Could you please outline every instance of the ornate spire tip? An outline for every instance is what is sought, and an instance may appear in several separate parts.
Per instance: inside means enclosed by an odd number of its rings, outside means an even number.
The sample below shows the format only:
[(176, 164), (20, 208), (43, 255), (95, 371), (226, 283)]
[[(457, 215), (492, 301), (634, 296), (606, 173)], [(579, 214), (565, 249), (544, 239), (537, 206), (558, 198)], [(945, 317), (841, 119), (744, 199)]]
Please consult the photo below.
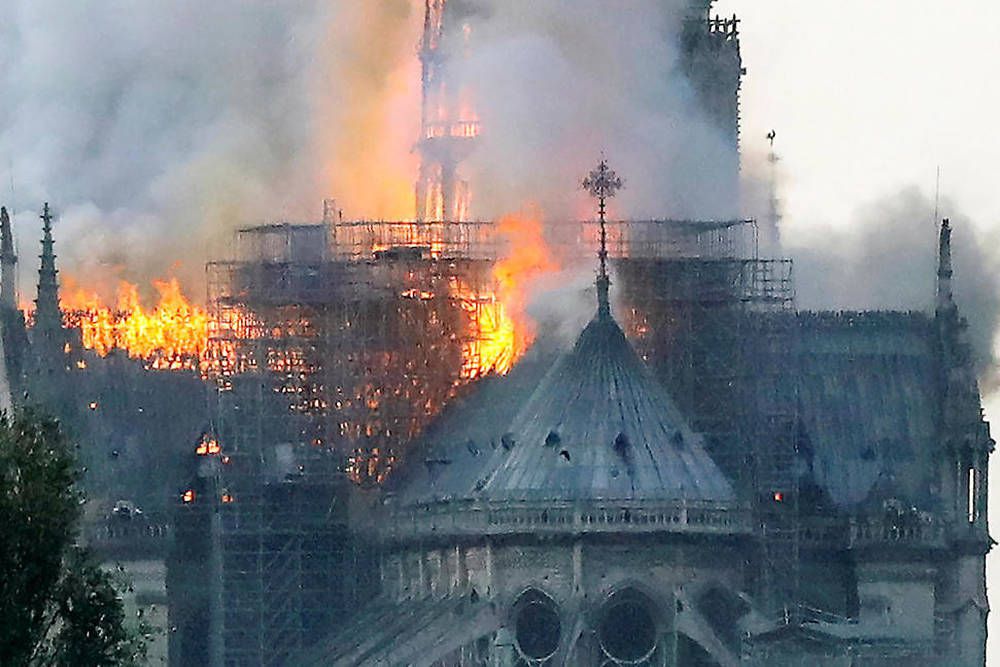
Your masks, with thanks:
[(615, 197), (618, 191), (624, 187), (624, 182), (609, 166), (607, 160), (602, 158), (599, 164), (582, 182), (582, 186), (590, 195), (598, 200), (598, 208), (600, 228), (599, 273), (597, 282), (599, 316), (604, 317), (610, 317), (609, 292), (610, 282), (607, 269), (607, 256), (606, 204), (608, 199)]

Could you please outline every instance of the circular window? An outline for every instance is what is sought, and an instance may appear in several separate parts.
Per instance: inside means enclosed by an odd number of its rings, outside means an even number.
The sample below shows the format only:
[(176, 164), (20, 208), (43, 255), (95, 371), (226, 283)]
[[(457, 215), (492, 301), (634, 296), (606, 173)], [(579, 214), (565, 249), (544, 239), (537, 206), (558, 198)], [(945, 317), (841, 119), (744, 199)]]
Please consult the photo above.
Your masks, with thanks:
[(533, 591), (524, 594), (515, 605), (515, 635), (518, 649), (525, 658), (535, 661), (547, 660), (557, 651), (561, 636), (561, 622), (553, 602), (547, 596)]
[(648, 604), (637, 596), (618, 595), (608, 603), (602, 615), (599, 630), (599, 638), (602, 649), (610, 658), (623, 663), (636, 663), (647, 659), (656, 648), (656, 624)]

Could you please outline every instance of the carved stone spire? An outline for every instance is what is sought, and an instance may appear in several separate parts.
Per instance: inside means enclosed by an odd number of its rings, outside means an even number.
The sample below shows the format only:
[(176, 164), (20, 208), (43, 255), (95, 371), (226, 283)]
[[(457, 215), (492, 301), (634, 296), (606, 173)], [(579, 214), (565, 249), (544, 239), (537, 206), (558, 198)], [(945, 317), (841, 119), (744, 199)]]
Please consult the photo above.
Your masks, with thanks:
[(48, 373), (57, 371), (65, 366), (63, 358), (65, 339), (59, 302), (57, 269), (55, 263), (56, 257), (53, 250), (52, 224), (53, 217), (47, 202), (40, 217), (43, 222), (43, 234), (36, 302), (34, 334), (34, 343), (41, 369)]
[(17, 309), (16, 282), (16, 267), (17, 259), (14, 249), (11, 222), (6, 207), (0, 207), (0, 303), (11, 309)]
[(597, 168), (590, 173), (582, 182), (582, 186), (590, 195), (598, 200), (598, 207), (600, 227), (599, 273), (596, 283), (598, 298), (598, 313), (601, 318), (610, 318), (609, 292), (610, 281), (607, 269), (607, 254), (606, 206), (607, 199), (612, 198), (624, 187), (624, 182), (608, 165), (606, 160), (602, 159)]

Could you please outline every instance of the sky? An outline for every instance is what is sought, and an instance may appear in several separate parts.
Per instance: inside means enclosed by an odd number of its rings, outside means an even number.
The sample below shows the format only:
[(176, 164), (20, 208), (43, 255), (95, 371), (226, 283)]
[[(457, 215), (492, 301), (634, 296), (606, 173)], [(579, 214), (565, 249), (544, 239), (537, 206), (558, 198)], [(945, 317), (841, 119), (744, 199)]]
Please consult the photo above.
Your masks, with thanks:
[[(818, 230), (836, 229), (848, 231), (864, 217), (858, 212), (870, 204), (914, 187), (931, 202), (940, 183), (941, 217), (961, 212), (976, 229), (980, 244), (993, 244), (1000, 236), (1000, 197), (997, 178), (1000, 152), (997, 112), (1000, 107), (1000, 81), (995, 72), (1000, 59), (1000, 2), (986, 0), (721, 0), (715, 9), (723, 15), (737, 14), (742, 20), (742, 49), (747, 72), (742, 95), (742, 145), (748, 157), (767, 151), (766, 133), (773, 128), (777, 134), (775, 145), (781, 159), (779, 195), (784, 216), (782, 235), (788, 247), (811, 240)], [(1000, 664), (1000, 613), (991, 615), (988, 664)], [(987, 563), (990, 596), (1000, 597), (1000, 553), (995, 549)], [(1000, 396), (994, 391), (985, 397), (987, 416), (1000, 423)], [(1000, 489), (993, 485), (990, 504), (993, 516), (1000, 516)], [(1000, 479), (1000, 465), (994, 456), (992, 480)]]
[(723, 0), (716, 5), (720, 14), (737, 13), (743, 21), (742, 46), (747, 73), (742, 96), (744, 150), (765, 150), (765, 135), (771, 128), (777, 131), (776, 146), (783, 160), (785, 213), (794, 225), (805, 227), (815, 223), (848, 224), (853, 211), (865, 201), (913, 184), (934, 195), (937, 168), (941, 168), (941, 193), (958, 202), (974, 222), (992, 229), (1000, 218), (1000, 204), (991, 172), (982, 166), (999, 163), (1000, 137), (995, 127), (1000, 85), (994, 70), (1000, 56), (1000, 5), (986, 0), (882, 0), (876, 3), (860, 0)]

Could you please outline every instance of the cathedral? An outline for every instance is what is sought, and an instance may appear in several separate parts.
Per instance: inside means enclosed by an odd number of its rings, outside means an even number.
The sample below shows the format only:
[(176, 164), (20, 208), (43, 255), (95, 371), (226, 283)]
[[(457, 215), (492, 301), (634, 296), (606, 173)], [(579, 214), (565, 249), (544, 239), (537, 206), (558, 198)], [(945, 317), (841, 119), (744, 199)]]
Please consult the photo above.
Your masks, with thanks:
[[(603, 247), (593, 315), (571, 349), (548, 356), (539, 349), (508, 376), (485, 382), (434, 424), (368, 510), (360, 513), (354, 529), (377, 543), (378, 593), (348, 622), (296, 659), (305, 665), (527, 666), (532, 665), (984, 665), (986, 629), (985, 556), (991, 545), (986, 523), (987, 459), (993, 448), (963, 333), (965, 326), (951, 293), (951, 227), (944, 220), (939, 239), (938, 302), (934, 316), (900, 313), (796, 313), (755, 317), (792, 319), (794, 349), (784, 351), (798, 405), (787, 478), (778, 482), (771, 437), (755, 442), (746, 430), (732, 442), (711, 442), (696, 428), (626, 337), (613, 309)], [(738, 457), (757, 474), (728, 472), (720, 459)]]
[[(313, 564), (330, 562), (331, 547), (318, 557), (296, 537), (298, 584), (278, 590), (272, 582), (289, 578), (289, 548), (258, 549), (251, 560), (229, 555), (228, 521), (248, 534), (239, 501), (223, 508), (210, 546), (222, 580), (211, 633), (215, 664), (499, 666), (616, 665), (981, 665), (985, 664), (988, 457), (994, 446), (982, 410), (973, 355), (952, 289), (951, 225), (939, 226), (937, 301), (924, 312), (805, 312), (795, 307), (791, 261), (759, 252), (769, 221), (609, 220), (604, 205), (622, 184), (604, 161), (583, 183), (597, 201), (600, 230), (587, 250), (599, 276), (589, 291), (593, 316), (568, 349), (552, 341), (543, 321), (535, 344), (507, 375), (486, 376), (447, 404), (406, 448), (379, 487), (331, 508), (319, 544), (335, 544), (342, 580), (316, 596)], [(448, 32), (461, 34), (477, 3), (428, 0), (422, 51), (425, 102), (442, 114), (424, 116), (417, 218), (429, 234), (450, 234), (423, 249), (397, 239), (407, 252), (362, 247), (328, 261), (362, 286), (366, 272), (402, 270), (433, 282), (443, 267), (459, 273), (479, 261), (476, 252), (446, 244), (455, 233), (472, 234), (462, 163), (479, 138), (479, 122), (465, 116), (448, 79)], [(711, 17), (711, 1), (690, 2), (681, 26), (679, 66), (710, 121), (728, 138), (738, 170), (740, 59), (738, 20)], [(351, 349), (338, 328), (337, 343), (350, 360), (366, 349), (394, 349), (384, 334), (362, 335)], [(380, 321), (440, 321), (440, 315), (400, 315), (412, 305), (390, 300)], [(264, 487), (307, 484), (312, 466), (303, 458), (282, 480)], [(356, 227), (338, 218), (327, 222), (336, 247)], [(408, 363), (404, 376), (416, 384), (422, 363)], [(270, 619), (294, 617), (287, 633)], [(239, 495), (240, 481), (214, 481)], [(343, 288), (330, 277), (329, 295)]]
[[(778, 256), (777, 219), (611, 219), (606, 206), (623, 184), (604, 159), (582, 184), (597, 206), (586, 221), (550, 221), (570, 239), (559, 241), (595, 277), (582, 290), (587, 316), (565, 341), (566, 322), (539, 320), (536, 342), (503, 373), (482, 366), (496, 308), (497, 222), (475, 220), (467, 163), (486, 132), (451, 64), (475, 45), (475, 23), (489, 3), (478, 0), (426, 0), (420, 56), (423, 96), (414, 220), (346, 220), (330, 201), (320, 223), (277, 223), (238, 230), (239, 256), (209, 264), (209, 316), (222, 370), (215, 375), (157, 371), (133, 359), (83, 352), (60, 310), (50, 210), (44, 207), (37, 305), (27, 326), (16, 306), (10, 219), (0, 209), (1, 405), (38, 399), (82, 435), (92, 482), (147, 507), (139, 531), (121, 529), (117, 514), (97, 527), (110, 553), (156, 566), (143, 600), (163, 618), (167, 664), (237, 667), (300, 665), (476, 667), (817, 665), (823, 667), (985, 665), (988, 464), (994, 445), (982, 408), (975, 360), (952, 281), (952, 225), (943, 219), (937, 234), (937, 299), (921, 312), (813, 312), (797, 309), (791, 260)], [(738, 19), (712, 17), (712, 0), (675, 0), (678, 59), (664, 75), (681, 82), (728, 151), (718, 199), (739, 200), (739, 95), (743, 71)]]

